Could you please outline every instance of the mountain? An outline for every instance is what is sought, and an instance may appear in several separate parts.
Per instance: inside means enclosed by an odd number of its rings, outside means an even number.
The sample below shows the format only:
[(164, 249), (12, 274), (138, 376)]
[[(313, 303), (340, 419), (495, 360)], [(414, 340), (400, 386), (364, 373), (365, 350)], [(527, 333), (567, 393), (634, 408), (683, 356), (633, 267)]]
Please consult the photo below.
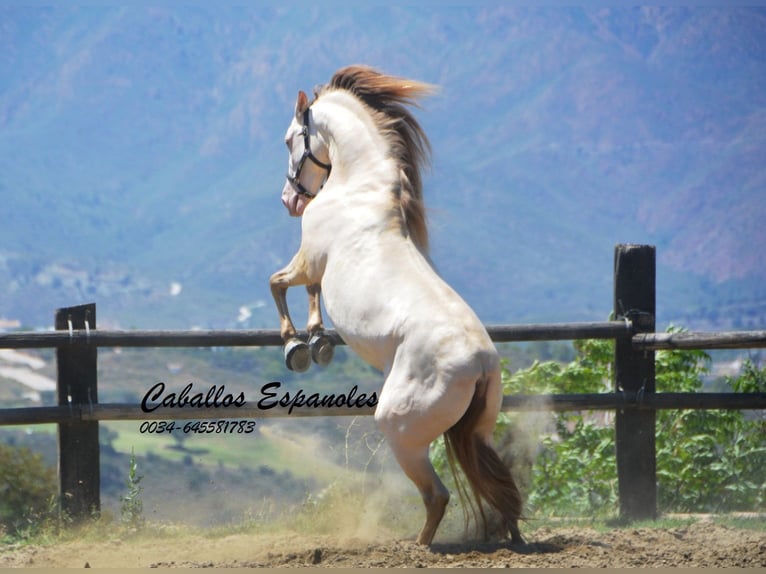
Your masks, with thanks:
[[(433, 162), (425, 181), (435, 265), (488, 323), (604, 320), (611, 309), (613, 247), (618, 243), (652, 243), (658, 250), (658, 323), (679, 322), (692, 327), (762, 327), (766, 326), (766, 268), (761, 261), (766, 236), (766, 11), (760, 8), (722, 7), (623, 8), (519, 7), (506, 3), (477, 2), (466, 6), (451, 4), (337, 6), (289, 3), (144, 7), (0, 5), (0, 316), (30, 325), (50, 325), (55, 307), (96, 301), (100, 325), (130, 328), (277, 327), (267, 283), (270, 274), (288, 261), (301, 238), (299, 221), (289, 218), (279, 200), (286, 159), (282, 139), (298, 89), (310, 90), (348, 63), (367, 63), (390, 73), (437, 83), (442, 89), (417, 112), (433, 146)], [(305, 293), (298, 289), (289, 299), (301, 324)]]

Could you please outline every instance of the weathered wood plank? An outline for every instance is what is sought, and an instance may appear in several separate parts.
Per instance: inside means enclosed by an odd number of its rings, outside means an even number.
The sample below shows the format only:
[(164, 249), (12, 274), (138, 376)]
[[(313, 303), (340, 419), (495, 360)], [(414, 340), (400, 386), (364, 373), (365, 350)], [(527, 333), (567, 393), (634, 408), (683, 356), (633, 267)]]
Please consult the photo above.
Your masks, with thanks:
[[(487, 329), (494, 342), (518, 342), (547, 340), (614, 339), (630, 338), (634, 347), (639, 350), (682, 349), (701, 349), (766, 348), (766, 331), (691, 332), (675, 333), (634, 333), (632, 321), (609, 321), (605, 322), (561, 323), (514, 325), (488, 325)], [(71, 333), (67, 331), (25, 331), (0, 333), (0, 348), (12, 349), (35, 348), (53, 348), (73, 344), (88, 344), (98, 347), (189, 347), (244, 346), (282, 346), (278, 330), (137, 330), (133, 331), (91, 330), (74, 329)], [(344, 345), (342, 338), (332, 329), (327, 332), (336, 345)], [(306, 333), (298, 334), (306, 339)]]
[(632, 324), (628, 321), (608, 321), (604, 322), (589, 322), (513, 325), (488, 325), (487, 330), (494, 342), (515, 342), (557, 340), (604, 339), (613, 339), (629, 337), (633, 334)]
[[(140, 405), (132, 403), (117, 403), (0, 409), (0, 426), (85, 421), (100, 421), (105, 420), (120, 421), (167, 420), (254, 419), (283, 417), (330, 416), (368, 416), (373, 414), (375, 408), (367, 407), (350, 409), (333, 407), (316, 408), (297, 407), (289, 414), (288, 408), (278, 406), (268, 410), (261, 410), (257, 405), (257, 401), (251, 401), (238, 408), (208, 409), (185, 408), (181, 409), (161, 407), (150, 413), (142, 412)], [(539, 411), (584, 411), (653, 409), (657, 410), (718, 409), (751, 410), (766, 410), (766, 393), (658, 393), (648, 394), (626, 393), (601, 393), (597, 394), (518, 395), (507, 395), (503, 397), (502, 410), (506, 412)]]
[(53, 406), (31, 407), (9, 408), (0, 409), (0, 426), (43, 424), (67, 422), (72, 422), (80, 420), (80, 411), (79, 407), (73, 405), (71, 406)]
[[(59, 423), (58, 432), (58, 460), (61, 510), (73, 520), (82, 520), (100, 512), (100, 471), (99, 426), (97, 421), (76, 420)], [(93, 404), (98, 403), (97, 384), (97, 347), (90, 345), (66, 345), (57, 348), (57, 394), (59, 407), (68, 408), (72, 405)], [(96, 304), (89, 304), (75, 307), (60, 309), (56, 312), (55, 323), (57, 329), (67, 330), (71, 328), (91, 330), (96, 328)]]
[(636, 349), (643, 350), (697, 349), (701, 350), (712, 349), (761, 348), (766, 348), (766, 331), (748, 331), (738, 332), (691, 332), (669, 333), (640, 333), (632, 336), (632, 344)]
[(519, 395), (504, 395), (502, 410), (507, 412), (518, 411), (548, 411), (563, 412), (567, 411), (632, 410), (650, 409), (657, 410), (717, 409), (754, 410), (766, 409), (766, 393), (605, 393), (599, 394)]
[[(197, 347), (252, 346), (282, 346), (282, 341), (278, 330), (141, 330), (126, 331), (119, 330), (74, 329), (70, 331), (16, 332), (0, 333), (0, 348), (52, 348), (75, 344), (86, 344), (97, 347)], [(486, 328), (495, 342), (512, 342), (548, 340), (601, 339), (632, 336), (631, 324), (623, 321), (564, 323), (516, 325), (491, 325)], [(338, 346), (346, 343), (333, 329), (326, 332)], [(308, 335), (303, 332), (298, 334), (304, 338)]]
[[(615, 419), (616, 453), (621, 517), (630, 520), (655, 518), (657, 505), (656, 476), (655, 411), (650, 409), (617, 409)], [(614, 288), (614, 311), (616, 316), (625, 318), (631, 321), (636, 332), (654, 332), (656, 307), (656, 252), (654, 246), (642, 245), (618, 245), (615, 249)], [(646, 396), (655, 393), (655, 359), (653, 351), (640, 351), (634, 348), (631, 339), (617, 339), (615, 343), (615, 391)]]

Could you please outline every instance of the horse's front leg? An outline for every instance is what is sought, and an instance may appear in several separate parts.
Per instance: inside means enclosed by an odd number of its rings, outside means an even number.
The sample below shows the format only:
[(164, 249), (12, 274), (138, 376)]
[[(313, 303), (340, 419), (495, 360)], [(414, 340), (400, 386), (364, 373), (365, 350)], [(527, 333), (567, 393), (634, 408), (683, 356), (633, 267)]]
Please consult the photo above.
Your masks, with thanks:
[(286, 297), (287, 289), (292, 286), (310, 283), (307, 271), (308, 267), (301, 251), (299, 251), (285, 268), (273, 274), (270, 279), (270, 287), (280, 318), (280, 335), (285, 344), (284, 349), (285, 359), (287, 368), (301, 373), (309, 369), (311, 361), (311, 350), (306, 343), (297, 338), (297, 332), (290, 316)]
[(307, 284), (307, 290), (309, 298), (309, 309), (307, 329), (309, 333), (309, 345), (311, 349), (312, 360), (321, 366), (326, 366), (331, 362), (334, 354), (334, 346), (332, 340), (324, 332), (324, 328), (322, 319), (320, 301), (321, 287), (319, 283)]

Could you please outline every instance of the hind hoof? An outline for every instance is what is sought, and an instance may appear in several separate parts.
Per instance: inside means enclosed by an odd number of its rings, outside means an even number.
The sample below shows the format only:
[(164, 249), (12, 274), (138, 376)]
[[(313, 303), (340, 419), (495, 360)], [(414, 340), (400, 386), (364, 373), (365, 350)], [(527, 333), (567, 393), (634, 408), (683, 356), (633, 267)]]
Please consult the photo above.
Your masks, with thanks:
[(334, 345), (329, 337), (322, 332), (319, 332), (311, 336), (308, 344), (311, 349), (311, 355), (314, 362), (322, 367), (326, 366), (332, 361), (334, 354)]
[(519, 526), (511, 526), (510, 530), (511, 536), (511, 543), (514, 545), (526, 545), (526, 542), (522, 536), (518, 527)]
[(288, 369), (295, 372), (304, 372), (308, 370), (311, 364), (311, 351), (308, 345), (304, 342), (296, 338), (292, 338), (285, 344), (284, 349), (285, 362)]

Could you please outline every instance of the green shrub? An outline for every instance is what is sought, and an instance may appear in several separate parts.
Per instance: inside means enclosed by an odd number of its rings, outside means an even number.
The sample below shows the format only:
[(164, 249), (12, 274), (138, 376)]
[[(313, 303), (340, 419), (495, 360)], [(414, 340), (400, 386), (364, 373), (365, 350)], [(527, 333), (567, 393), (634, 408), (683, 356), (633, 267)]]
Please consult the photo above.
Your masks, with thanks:
[[(518, 475), (528, 474), (530, 478), (519, 482), (526, 487), (526, 515), (599, 515), (607, 513), (616, 506), (617, 498), (617, 481), (615, 461), (614, 429), (612, 424), (603, 424), (603, 418), (610, 415), (568, 411), (546, 416), (553, 420), (550, 429), (539, 438), (536, 457), (529, 457), (526, 470), (523, 459), (513, 456), (514, 472)], [(609, 341), (587, 340), (575, 342), (576, 358), (569, 363), (537, 362), (530, 367), (512, 374), (504, 367), (503, 380), (505, 394), (548, 394), (595, 393), (611, 391), (612, 384), (613, 343)], [(501, 413), (497, 431), (500, 436), (510, 435), (511, 442), (535, 440), (524, 431), (530, 415), (509, 413)], [(532, 425), (533, 430), (540, 425)]]
[(0, 443), (0, 535), (3, 531), (8, 535), (16, 537), (34, 530), (44, 521), (50, 517), (54, 509), (57, 489), (54, 468), (45, 465), (41, 456), (23, 447), (18, 448)]
[[(661, 510), (684, 512), (718, 512), (763, 510), (766, 506), (766, 421), (762, 413), (754, 414), (738, 410), (668, 410), (657, 413), (657, 472), (659, 487), (659, 506)], [(701, 391), (700, 379), (681, 375), (691, 370), (683, 364), (686, 359), (677, 352), (657, 352), (658, 373), (662, 365), (663, 381), (658, 377), (658, 390), (688, 392)], [(727, 383), (734, 392), (766, 392), (766, 369), (760, 370), (747, 361), (739, 378), (727, 378)]]
[(140, 484), (143, 479), (143, 475), (138, 475), (138, 464), (133, 449), (131, 449), (128, 478), (126, 485), (128, 489), (128, 493), (121, 497), (121, 518), (123, 523), (130, 528), (137, 530), (143, 527), (145, 520), (143, 512), (143, 502), (141, 498), (143, 488)]

